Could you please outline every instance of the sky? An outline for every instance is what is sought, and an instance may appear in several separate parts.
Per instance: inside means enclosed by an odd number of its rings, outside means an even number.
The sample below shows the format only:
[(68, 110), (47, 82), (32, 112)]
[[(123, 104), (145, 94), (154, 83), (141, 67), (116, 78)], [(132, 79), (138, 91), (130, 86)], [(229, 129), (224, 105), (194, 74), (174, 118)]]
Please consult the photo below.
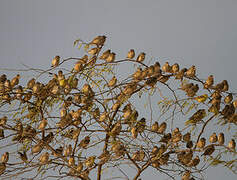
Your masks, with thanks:
[[(216, 82), (226, 79), (229, 81), (230, 89), (236, 92), (237, 86), (236, 76), (237, 58), (237, 53), (236, 49), (237, 45), (237, 0), (231, 0), (132, 0), (72, 0), (68, 1), (58, 0), (42, 0), (38, 1), (24, 0), (0, 0), (0, 68), (25, 68), (22, 64), (26, 64), (31, 67), (46, 68), (50, 67), (51, 60), (55, 55), (59, 55), (64, 58), (79, 56), (79, 51), (73, 47), (73, 41), (79, 38), (89, 42), (93, 37), (100, 35), (106, 35), (107, 39), (106, 46), (117, 52), (118, 56), (122, 58), (126, 56), (127, 51), (132, 48), (137, 52), (145, 51), (149, 60), (151, 58), (158, 60), (161, 64), (168, 60), (171, 64), (176, 62), (183, 66), (187, 66), (196, 65), (198, 76), (204, 79), (210, 74), (214, 75)], [(228, 171), (219, 168), (209, 169), (209, 171), (206, 175), (208, 180), (235, 179), (233, 175)], [(124, 68), (121, 72), (126, 71)]]

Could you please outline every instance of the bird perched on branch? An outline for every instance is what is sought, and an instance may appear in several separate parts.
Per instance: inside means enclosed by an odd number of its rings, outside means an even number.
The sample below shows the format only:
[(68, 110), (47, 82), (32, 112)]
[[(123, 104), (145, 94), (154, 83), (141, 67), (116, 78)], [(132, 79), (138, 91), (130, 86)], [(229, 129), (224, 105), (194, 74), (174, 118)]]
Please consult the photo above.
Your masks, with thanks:
[(58, 55), (54, 57), (51, 63), (53, 65), (50, 67), (54, 67), (54, 68), (58, 66), (60, 61), (60, 55), (59, 57)]
[(134, 49), (130, 49), (130, 50), (127, 55), (128, 60), (129, 59), (133, 59), (135, 57), (135, 53)]
[(145, 59), (145, 55), (147, 55), (143, 52), (139, 54), (136, 60), (136, 61), (141, 62), (143, 62)]
[(204, 154), (203, 152), (202, 156), (205, 155), (203, 156), (210, 155), (215, 151), (215, 146), (212, 144), (207, 146), (204, 148)]

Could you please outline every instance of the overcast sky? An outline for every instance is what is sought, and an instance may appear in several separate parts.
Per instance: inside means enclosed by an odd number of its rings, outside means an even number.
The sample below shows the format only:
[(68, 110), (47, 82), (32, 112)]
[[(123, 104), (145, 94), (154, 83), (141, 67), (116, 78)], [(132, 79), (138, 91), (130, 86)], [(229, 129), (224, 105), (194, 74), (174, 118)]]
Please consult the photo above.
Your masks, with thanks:
[[(184, 66), (196, 65), (198, 74), (201, 78), (206, 78), (208, 74), (213, 74), (218, 81), (225, 79), (229, 80), (230, 88), (236, 92), (237, 88), (236, 74), (237, 60), (237, 0), (231, 0), (128, 0), (48, 0), (0, 0), (0, 68), (22, 68), (22, 63), (34, 67), (44, 68), (49, 67), (53, 56), (58, 55), (65, 57), (78, 56), (78, 51), (72, 46), (74, 40), (79, 38), (89, 41), (95, 36), (103, 34), (108, 37), (106, 46), (110, 48), (124, 58), (129, 48), (134, 48), (137, 52), (142, 51), (147, 53), (148, 57), (157, 58), (163, 64), (168, 58), (171, 63), (177, 62)], [(236, 178), (227, 171), (217, 168), (209, 171), (207, 175), (208, 180), (234, 179)]]

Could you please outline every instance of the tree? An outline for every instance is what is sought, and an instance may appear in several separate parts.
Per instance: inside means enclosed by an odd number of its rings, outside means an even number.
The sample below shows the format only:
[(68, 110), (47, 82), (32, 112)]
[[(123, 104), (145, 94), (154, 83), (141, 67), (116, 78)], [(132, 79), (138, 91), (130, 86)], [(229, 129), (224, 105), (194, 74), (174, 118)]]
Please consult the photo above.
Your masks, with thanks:
[[(28, 176), (33, 179), (41, 177), (59, 179), (73, 177), (81, 179), (88, 179), (92, 178), (103, 179), (106, 170), (116, 169), (121, 179), (138, 179), (143, 172), (149, 169), (158, 174), (162, 173), (173, 179), (181, 176), (183, 180), (200, 179), (205, 179), (202, 174), (211, 166), (222, 165), (236, 173), (237, 162), (235, 158), (236, 152), (236, 135), (237, 114), (235, 110), (237, 106), (236, 94), (230, 92), (228, 82), (224, 80), (215, 84), (213, 74), (203, 80), (196, 75), (196, 68), (193, 66), (181, 69), (177, 63), (171, 65), (167, 62), (161, 66), (159, 62), (148, 65), (145, 52), (135, 57), (135, 52), (132, 48), (124, 59), (117, 59), (116, 54), (109, 49), (105, 49), (104, 44), (106, 40), (106, 36), (98, 36), (88, 43), (78, 39), (73, 44), (80, 49), (84, 46), (85, 55), (78, 58), (73, 57), (64, 59), (57, 55), (53, 58), (51, 68), (45, 70), (29, 68), (37, 73), (36, 77), (27, 80), (24, 86), (22, 75), (18, 74), (10, 80), (4, 73), (0, 78), (0, 102), (1, 106), (0, 130), (1, 156), (0, 171), (1, 179), (24, 177)], [(124, 66), (130, 67), (131, 72), (123, 73)], [(135, 172), (130, 173), (124, 169), (135, 168)]]

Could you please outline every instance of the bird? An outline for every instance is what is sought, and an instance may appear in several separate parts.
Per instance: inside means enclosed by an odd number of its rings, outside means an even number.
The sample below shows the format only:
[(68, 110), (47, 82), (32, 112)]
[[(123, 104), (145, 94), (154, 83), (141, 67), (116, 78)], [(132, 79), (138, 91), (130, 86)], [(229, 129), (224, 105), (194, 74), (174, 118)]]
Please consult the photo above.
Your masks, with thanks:
[(136, 72), (132, 75), (133, 77), (133, 79), (138, 80), (143, 78), (141, 78), (142, 76), (142, 69), (141, 68), (137, 68)]
[(188, 77), (193, 78), (195, 76), (196, 72), (196, 67), (194, 65), (192, 66), (186, 71), (185, 75)]
[(187, 68), (184, 68), (182, 69), (178, 72), (176, 73), (175, 78), (176, 79), (180, 79), (182, 81), (185, 74), (187, 70)]
[(32, 89), (35, 83), (35, 78), (33, 78), (27, 82), (27, 87), (28, 89)]
[(19, 152), (17, 153), (20, 155), (20, 159), (25, 163), (28, 163), (28, 159), (27, 156), (26, 151), (23, 151), (23, 153)]
[(207, 146), (204, 148), (204, 154), (203, 152), (202, 156), (205, 155), (203, 156), (210, 155), (215, 151), (215, 146), (212, 144)]
[(164, 135), (160, 140), (159, 142), (162, 142), (167, 144), (171, 139), (172, 137), (171, 133), (166, 133), (168, 134), (164, 134)]
[(206, 141), (206, 139), (204, 138), (203, 138), (199, 139), (199, 141), (197, 143), (197, 147), (201, 149), (205, 147)]
[(61, 156), (63, 153), (63, 147), (61, 146), (57, 148), (57, 150), (56, 148), (54, 152), (52, 152), (52, 156), (53, 155), (56, 157)]
[(83, 147), (81, 148), (86, 149), (88, 145), (90, 142), (90, 138), (91, 137), (87, 136), (82, 140), (81, 141), (79, 144), (79, 147)]
[(193, 140), (192, 142), (191, 140), (187, 142), (186, 145), (187, 148), (192, 148), (193, 146)]
[(237, 100), (236, 98), (233, 102), (233, 105), (236, 109), (237, 107)]
[(114, 62), (116, 55), (113, 51), (112, 53), (110, 53), (106, 59), (107, 64), (108, 63), (110, 63)]
[(89, 50), (88, 49), (88, 54), (92, 55), (93, 56), (99, 53), (100, 49), (101, 48), (96, 47), (94, 48), (93, 48)]
[(104, 36), (98, 36), (93, 39), (89, 44), (90, 45), (103, 46), (105, 42), (107, 37), (103, 35)]
[(236, 143), (234, 139), (231, 139), (228, 144), (228, 148), (229, 148), (233, 150), (235, 150), (236, 146)]
[(131, 129), (131, 133), (133, 138), (136, 139), (138, 135), (138, 132), (137, 127), (132, 127)]
[(215, 132), (209, 137), (209, 142), (212, 143), (213, 143), (217, 142), (218, 138)]
[(43, 131), (47, 125), (48, 123), (47, 119), (43, 118), (38, 127), (39, 130)]
[(202, 120), (206, 115), (206, 113), (205, 109), (200, 109), (192, 115), (189, 119), (189, 120), (184, 123), (186, 124), (195, 124)]
[(157, 132), (161, 134), (163, 134), (165, 132), (167, 125), (167, 123), (166, 122), (162, 122), (159, 127)]
[(169, 62), (165, 62), (165, 63), (162, 67), (162, 71), (168, 73), (172, 72), (172, 69), (170, 65), (169, 66)]
[(17, 74), (10, 82), (11, 87), (13, 87), (19, 84), (20, 74)]
[(193, 167), (197, 166), (200, 162), (200, 160), (199, 156), (197, 156), (193, 159), (192, 159), (188, 165), (189, 167)]
[(151, 126), (151, 131), (156, 132), (158, 131), (159, 125), (157, 121)]
[(5, 152), (1, 157), (1, 162), (3, 163), (7, 163), (9, 159), (9, 152)]
[(70, 166), (74, 166), (75, 165), (75, 161), (73, 156), (71, 156), (68, 161), (68, 165)]
[(7, 78), (6, 74), (2, 74), (0, 77), (0, 83), (3, 84), (4, 84), (7, 79)]
[(188, 142), (189, 142), (191, 138), (191, 134), (192, 133), (188, 132), (187, 133), (183, 135), (183, 141)]
[(93, 166), (96, 156), (91, 156), (87, 158), (85, 162), (85, 165), (89, 168)]
[(82, 62), (81, 61), (77, 61), (79, 62), (76, 62), (74, 66), (74, 70), (75, 72), (79, 72), (82, 71), (83, 67), (84, 67)]
[(51, 143), (54, 137), (54, 136), (53, 132), (50, 132), (47, 136), (43, 138), (43, 141), (47, 144)]
[(191, 172), (190, 171), (186, 171), (182, 176), (181, 180), (190, 180), (190, 176)]
[(130, 50), (127, 55), (128, 60), (129, 59), (133, 59), (135, 57), (135, 53), (134, 49), (130, 49)]
[(88, 95), (92, 94), (92, 90), (89, 84), (87, 83), (85, 84), (84, 84), (81, 90), (83, 94)]
[(145, 59), (146, 54), (143, 52), (141, 52), (138, 56), (136, 60), (138, 62), (143, 62)]
[(179, 65), (180, 64), (176, 63), (171, 66), (172, 72), (173, 73), (178, 73), (179, 71)]
[(225, 92), (229, 90), (229, 86), (227, 80), (223, 80), (222, 82), (224, 86), (223, 85), (222, 91)]
[(112, 87), (116, 85), (117, 81), (117, 80), (116, 76), (111, 77), (113, 78), (108, 82), (108, 87)]
[(32, 154), (40, 152), (43, 148), (42, 144), (40, 143), (36, 144), (36, 145), (32, 147)]
[(99, 59), (106, 60), (111, 52), (111, 50), (109, 49), (105, 51), (104, 51), (100, 57), (99, 58)]
[(49, 158), (49, 154), (50, 153), (46, 152), (42, 154), (39, 159), (40, 163), (40, 164), (44, 164), (48, 163)]
[(208, 76), (208, 77), (204, 84), (204, 88), (210, 88), (214, 83), (214, 77), (215, 76), (212, 75)]
[(8, 116), (2, 116), (4, 117), (0, 118), (0, 126), (5, 126), (8, 118), (6, 117)]
[(221, 132), (220, 134), (219, 132), (218, 139), (218, 143), (221, 145), (223, 145), (225, 141), (224, 135), (225, 134)]
[(51, 63), (53, 65), (51, 67), (55, 68), (55, 67), (59, 66), (60, 59), (60, 55), (59, 57), (58, 55), (54, 57)]
[(77, 171), (80, 172), (82, 171), (83, 167), (83, 163), (81, 162), (79, 162), (76, 168)]
[(231, 103), (232, 99), (233, 101), (233, 97), (232, 93), (230, 93), (224, 98), (224, 102), (227, 104)]
[(121, 122), (117, 122), (114, 126), (111, 131), (111, 136), (113, 137), (117, 137), (115, 136), (119, 135), (120, 132), (122, 128)]
[(99, 120), (101, 122), (105, 122), (106, 121), (108, 117), (108, 113), (106, 111), (104, 112), (100, 115)]

